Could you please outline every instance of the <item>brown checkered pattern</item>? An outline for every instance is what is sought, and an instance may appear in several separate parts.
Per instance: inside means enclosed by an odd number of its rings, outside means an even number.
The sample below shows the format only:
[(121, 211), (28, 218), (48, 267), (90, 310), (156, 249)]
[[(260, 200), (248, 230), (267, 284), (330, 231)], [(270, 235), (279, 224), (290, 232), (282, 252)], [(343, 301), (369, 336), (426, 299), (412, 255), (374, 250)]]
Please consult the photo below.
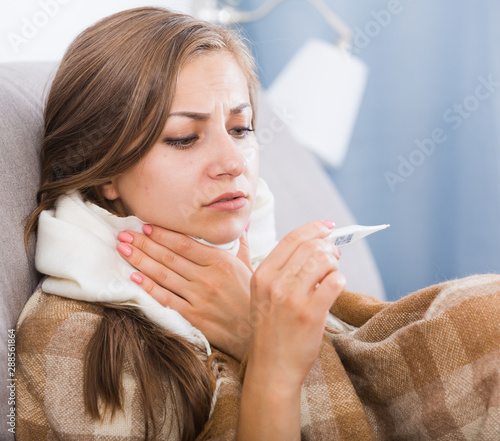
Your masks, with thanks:
[[(446, 282), (417, 292), (394, 303), (383, 303), (369, 297), (345, 291), (331, 310), (336, 316), (359, 329), (353, 335), (327, 328), (319, 356), (303, 386), (301, 419), (303, 440), (320, 441), (396, 440), (485, 441), (500, 440), (500, 275), (484, 275)], [(125, 378), (125, 409), (112, 421), (97, 425), (82, 413), (82, 351), (100, 318), (99, 307), (38, 293), (30, 301), (22, 315), (18, 333), (18, 436), (22, 440), (64, 439), (91, 440), (128, 440), (143, 439), (144, 422), (140, 420), (140, 400), (135, 393), (135, 381), (130, 372)], [(216, 386), (210, 418), (198, 440), (231, 440), (235, 438), (244, 363), (240, 365), (228, 356), (215, 351), (206, 364), (214, 376)], [(167, 424), (164, 440), (176, 439), (171, 431), (169, 439)]]
[[(394, 303), (381, 304), (377, 311), (375, 304), (364, 296), (348, 293), (334, 307), (337, 316), (346, 321), (358, 311), (360, 316), (366, 316), (364, 304), (376, 314), (366, 320), (355, 334), (349, 335), (332, 330), (326, 334), (334, 349), (322, 350), (321, 357), (333, 360), (333, 356), (324, 352), (336, 352), (340, 360), (330, 370), (336, 370), (336, 379), (327, 381), (331, 390), (333, 385), (341, 384), (342, 393), (331, 400), (336, 408), (322, 423), (332, 432), (337, 431), (337, 439), (316, 431), (315, 420), (309, 425), (305, 439), (318, 440), (338, 439), (345, 440), (379, 439), (384, 440), (500, 440), (500, 276), (486, 275), (451, 281), (419, 291)], [(309, 378), (304, 386), (306, 394), (311, 387)]]
[[(17, 412), (16, 439), (37, 441), (58, 439), (83, 441), (88, 440), (110, 441), (133, 440), (144, 440), (145, 432), (141, 401), (130, 363), (126, 362), (124, 366), (123, 409), (115, 413), (112, 421), (108, 416), (102, 424), (94, 421), (84, 412), (83, 395), (83, 376), (84, 354), (89, 340), (102, 318), (101, 308), (87, 303), (74, 301), (46, 294), (39, 290), (30, 298), (19, 319), (17, 337)], [(162, 432), (161, 440), (174, 440), (178, 439), (175, 435), (177, 431), (176, 420), (173, 416)], [(167, 409), (171, 407), (172, 403), (165, 403)]]

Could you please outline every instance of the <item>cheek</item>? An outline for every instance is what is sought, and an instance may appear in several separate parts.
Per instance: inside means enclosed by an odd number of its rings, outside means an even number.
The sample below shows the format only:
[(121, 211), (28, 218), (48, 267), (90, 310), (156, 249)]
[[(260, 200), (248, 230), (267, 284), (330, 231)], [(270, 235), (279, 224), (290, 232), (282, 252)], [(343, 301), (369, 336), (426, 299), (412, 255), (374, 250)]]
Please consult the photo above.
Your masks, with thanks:
[(171, 161), (163, 167), (161, 166), (157, 167), (155, 175), (150, 174), (148, 177), (148, 185), (152, 194), (154, 193), (158, 203), (160, 202), (165, 205), (176, 204), (180, 201), (184, 203), (190, 202), (193, 198), (199, 185), (198, 178), (200, 171), (197, 169), (195, 161), (190, 160), (188, 161)]
[(161, 193), (170, 188), (170, 170), (167, 171), (161, 157), (156, 160), (149, 160), (149, 159), (127, 176), (122, 177), (120, 188), (121, 197), (131, 209), (138, 208), (143, 209), (151, 204), (157, 203)]

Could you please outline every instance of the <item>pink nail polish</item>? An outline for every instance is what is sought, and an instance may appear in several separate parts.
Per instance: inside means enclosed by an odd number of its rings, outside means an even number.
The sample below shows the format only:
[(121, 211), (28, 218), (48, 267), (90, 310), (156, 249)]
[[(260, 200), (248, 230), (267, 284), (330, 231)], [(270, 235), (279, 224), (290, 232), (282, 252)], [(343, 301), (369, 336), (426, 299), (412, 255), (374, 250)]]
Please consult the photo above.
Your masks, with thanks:
[(133, 237), (130, 233), (124, 232), (120, 232), (118, 236), (118, 240), (119, 240), (122, 242), (131, 243), (129, 244), (133, 243)]
[(339, 257), (342, 256), (342, 253), (340, 249), (338, 249)]
[(148, 224), (144, 224), (146, 225), (143, 225), (142, 229), (145, 234), (149, 236), (150, 234), (151, 236), (152, 230), (152, 226)]
[(130, 246), (125, 243), (120, 243), (117, 247), (118, 251), (125, 256), (129, 257), (132, 253), (132, 250)]
[(245, 232), (249, 232), (248, 231), (250, 227), (251, 221), (251, 218), (248, 222), (248, 223), (245, 229)]
[(138, 284), (140, 284), (144, 281), (143, 280), (142, 276), (138, 273), (133, 273), (130, 275), (130, 279), (134, 282)]
[(329, 229), (333, 229), (335, 227), (335, 223), (331, 220), (323, 220), (323, 224), (327, 226)]

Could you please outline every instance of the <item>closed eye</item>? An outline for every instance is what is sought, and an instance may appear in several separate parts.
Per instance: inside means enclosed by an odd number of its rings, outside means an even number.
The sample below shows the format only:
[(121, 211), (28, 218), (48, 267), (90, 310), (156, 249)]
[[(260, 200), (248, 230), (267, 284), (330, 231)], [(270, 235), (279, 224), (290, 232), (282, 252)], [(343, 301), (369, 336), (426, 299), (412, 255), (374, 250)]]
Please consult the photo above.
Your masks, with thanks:
[(227, 132), (236, 138), (241, 139), (242, 139), (246, 137), (252, 132), (255, 130), (248, 127), (237, 127), (232, 129)]
[(163, 141), (168, 145), (178, 149), (187, 149), (191, 147), (198, 140), (198, 136), (188, 136), (190, 137), (180, 138), (167, 138)]
[[(177, 149), (181, 150), (191, 148), (195, 144), (199, 137), (195, 135), (181, 138), (165, 138), (164, 143)], [(236, 127), (229, 130), (228, 133), (235, 138), (239, 139), (243, 139), (255, 130), (248, 127)]]

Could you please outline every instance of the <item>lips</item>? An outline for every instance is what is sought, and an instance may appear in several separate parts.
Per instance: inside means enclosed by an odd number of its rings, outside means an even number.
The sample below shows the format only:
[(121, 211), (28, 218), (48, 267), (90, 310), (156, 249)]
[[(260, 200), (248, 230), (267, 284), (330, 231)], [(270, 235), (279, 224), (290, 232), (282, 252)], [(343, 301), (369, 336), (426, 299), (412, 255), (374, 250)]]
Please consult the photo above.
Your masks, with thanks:
[(230, 192), (224, 193), (218, 196), (214, 199), (208, 204), (206, 205), (210, 205), (217, 202), (223, 201), (227, 201), (242, 197), (246, 197), (244, 193), (240, 191), (236, 191), (238, 192)]
[(239, 191), (237, 192), (230, 192), (224, 193), (218, 196), (214, 199), (208, 204), (206, 206), (217, 210), (224, 211), (230, 211), (239, 209), (243, 207), (247, 202), (246, 196), (243, 192)]

